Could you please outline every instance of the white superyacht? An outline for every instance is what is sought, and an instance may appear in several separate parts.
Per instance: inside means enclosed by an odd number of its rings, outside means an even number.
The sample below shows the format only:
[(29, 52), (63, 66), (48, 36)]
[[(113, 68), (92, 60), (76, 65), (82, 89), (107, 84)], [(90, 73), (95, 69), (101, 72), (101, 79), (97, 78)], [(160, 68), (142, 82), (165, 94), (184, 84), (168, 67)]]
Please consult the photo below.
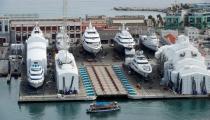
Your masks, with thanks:
[(90, 22), (88, 27), (86, 27), (86, 29), (83, 35), (83, 43), (82, 43), (84, 50), (85, 50), (90, 53), (96, 54), (102, 49), (101, 40), (99, 34), (95, 28), (95, 27), (92, 26), (91, 22)]

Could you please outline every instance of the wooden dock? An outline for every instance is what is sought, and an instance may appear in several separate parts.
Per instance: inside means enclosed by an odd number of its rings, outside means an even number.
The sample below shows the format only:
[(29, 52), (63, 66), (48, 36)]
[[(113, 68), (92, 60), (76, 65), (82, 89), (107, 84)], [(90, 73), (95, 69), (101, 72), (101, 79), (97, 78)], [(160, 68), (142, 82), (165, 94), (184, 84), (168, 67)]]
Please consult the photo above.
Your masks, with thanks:
[(110, 65), (91, 65), (86, 67), (89, 75), (92, 82), (97, 95), (98, 96), (126, 96), (127, 94), (127, 93), (120, 81), (115, 74)]

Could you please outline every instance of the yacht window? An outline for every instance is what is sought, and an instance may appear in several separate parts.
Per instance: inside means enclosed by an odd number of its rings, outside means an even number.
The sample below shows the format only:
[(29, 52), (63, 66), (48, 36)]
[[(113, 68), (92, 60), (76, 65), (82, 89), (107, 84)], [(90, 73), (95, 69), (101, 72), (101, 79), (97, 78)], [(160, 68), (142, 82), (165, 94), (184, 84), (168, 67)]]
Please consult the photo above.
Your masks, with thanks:
[(125, 56), (128, 57), (133, 58), (135, 56), (133, 54), (129, 54)]
[(43, 73), (39, 74), (29, 74), (32, 76), (41, 76), (42, 74)]
[(124, 37), (118, 36), (120, 39), (133, 39), (129, 37)]
[(85, 39), (96, 39), (100, 37), (98, 37), (85, 37)]
[(86, 32), (89, 34), (96, 34), (96, 32)]
[(41, 67), (37, 68), (31, 68), (31, 71), (40, 71), (41, 69)]
[(35, 31), (35, 33), (39, 33), (39, 31)]
[(31, 80), (39, 80), (43, 77), (39, 78), (32, 78), (30, 77)]
[(31, 68), (31, 71), (40, 71), (42, 69), (40, 68)]
[(134, 58), (134, 62), (138, 64), (148, 64), (148, 62), (142, 62), (136, 61)]
[(88, 44), (92, 44), (92, 42), (90, 42), (84, 41)]
[(136, 57), (140, 60), (145, 60), (147, 58), (143, 57)]

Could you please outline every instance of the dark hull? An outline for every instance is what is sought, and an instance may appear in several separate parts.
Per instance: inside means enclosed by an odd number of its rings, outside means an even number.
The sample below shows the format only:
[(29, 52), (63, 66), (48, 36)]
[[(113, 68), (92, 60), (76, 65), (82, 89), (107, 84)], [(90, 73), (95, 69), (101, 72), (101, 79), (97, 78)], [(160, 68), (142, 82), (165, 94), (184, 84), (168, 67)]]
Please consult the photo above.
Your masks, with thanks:
[(120, 110), (120, 107), (116, 107), (116, 108), (107, 109), (99, 110), (95, 110), (87, 109), (87, 113), (96, 113), (109, 112), (116, 111)]

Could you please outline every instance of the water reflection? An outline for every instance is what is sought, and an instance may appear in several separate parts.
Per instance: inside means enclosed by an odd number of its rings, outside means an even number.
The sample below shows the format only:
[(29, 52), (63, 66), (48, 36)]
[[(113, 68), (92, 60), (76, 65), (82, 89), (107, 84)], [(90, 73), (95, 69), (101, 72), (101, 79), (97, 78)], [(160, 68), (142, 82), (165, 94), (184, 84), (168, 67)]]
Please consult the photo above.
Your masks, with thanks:
[(47, 106), (43, 103), (29, 103), (31, 104), (26, 104), (20, 105), (21, 110), (23, 108), (29, 109), (28, 110), (29, 114), (31, 119), (34, 120), (42, 120), (44, 115), (46, 114), (44, 114), (45, 112), (45, 106)]
[(169, 101), (167, 102), (170, 107), (171, 105), (171, 108), (176, 109), (178, 108), (179, 110), (179, 112), (186, 111), (194, 110), (197, 111), (204, 111), (209, 109), (208, 103), (208, 99), (199, 99), (201, 100), (194, 99), (194, 100), (192, 99), (190, 100), (179, 100)]
[(207, 111), (209, 111), (210, 107), (208, 104), (209, 104), (209, 100), (207, 99), (195, 99), (185, 100), (181, 99), (183, 100), (172, 100), (164, 101), (164, 105), (162, 106), (163, 108), (161, 109), (165, 109), (167, 110), (167, 114), (163, 115), (163, 116), (168, 117), (166, 116), (170, 116), (179, 117), (176, 115), (180, 115), (184, 118), (187, 119), (198, 119), (200, 117), (207, 116), (206, 110)]
[(61, 118), (58, 120), (65, 120), (69, 118), (75, 118), (80, 110), (81, 110), (80, 108), (80, 104), (82, 103), (72, 102), (67, 102), (65, 103), (57, 103), (56, 106), (57, 113), (59, 114), (59, 118)]
[(105, 120), (106, 119), (107, 120), (107, 118), (114, 118), (112, 119), (116, 118), (117, 118), (117, 117), (120, 112), (121, 111), (113, 111), (115, 112), (111, 112), (99, 113), (90, 113), (89, 115), (91, 120)]

